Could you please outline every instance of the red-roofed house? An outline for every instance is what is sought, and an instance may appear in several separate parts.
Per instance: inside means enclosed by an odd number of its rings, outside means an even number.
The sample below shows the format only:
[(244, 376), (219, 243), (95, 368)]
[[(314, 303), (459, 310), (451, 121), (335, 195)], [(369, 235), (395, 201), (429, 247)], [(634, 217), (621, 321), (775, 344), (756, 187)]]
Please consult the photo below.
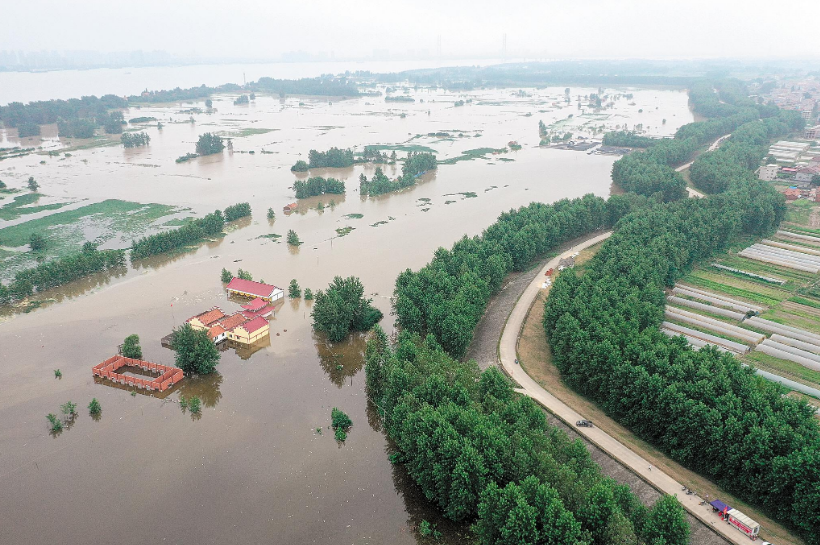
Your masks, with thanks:
[(234, 277), (226, 287), (228, 295), (234, 294), (246, 297), (258, 298), (268, 302), (272, 302), (284, 297), (284, 290), (275, 286), (238, 278)]
[(220, 320), (219, 324), (227, 331), (229, 331), (247, 321), (247, 318), (240, 313), (236, 313)]
[(208, 329), (214, 324), (226, 316), (226, 315), (219, 307), (214, 307), (185, 321), (190, 324), (192, 328), (197, 330)]
[(801, 196), (801, 192), (799, 188), (793, 186), (788, 188), (787, 188), (785, 192), (785, 196), (787, 200), (797, 200)]
[(289, 213), (297, 209), (298, 204), (294, 202), (289, 204), (284, 207), (284, 212)]
[(216, 324), (208, 330), (207, 334), (210, 339), (216, 344), (225, 340), (227, 332), (224, 327), (220, 324)]
[(257, 298), (247, 304), (241, 305), (243, 309), (250, 311), (256, 311), (266, 306), (268, 304), (264, 300)]
[(251, 344), (264, 337), (269, 334), (269, 323), (262, 315), (247, 321), (231, 329), (227, 334), (228, 339), (244, 344)]

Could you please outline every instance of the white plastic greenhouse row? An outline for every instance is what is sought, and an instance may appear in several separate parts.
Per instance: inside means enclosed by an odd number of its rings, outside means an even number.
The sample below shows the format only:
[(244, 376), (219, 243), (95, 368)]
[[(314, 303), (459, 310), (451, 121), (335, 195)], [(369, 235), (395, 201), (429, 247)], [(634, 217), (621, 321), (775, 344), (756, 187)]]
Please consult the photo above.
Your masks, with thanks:
[(769, 251), (760, 249), (755, 245), (741, 251), (738, 255), (751, 259), (762, 262), (781, 266), (815, 274), (820, 270), (820, 265), (806, 263), (796, 259), (785, 256)]
[(716, 315), (735, 320), (739, 322), (745, 318), (746, 314), (698, 302), (674, 296), (667, 296), (667, 302), (680, 306), (684, 306), (699, 310), (706, 311)]
[(708, 344), (717, 346), (719, 350), (738, 354), (742, 354), (749, 351), (749, 347), (745, 345), (706, 333), (665, 321), (661, 327), (662, 332), (670, 336), (682, 335), (687, 338), (691, 344), (697, 348), (701, 348)]
[(758, 344), (766, 337), (762, 334), (748, 330), (722, 321), (673, 307), (666, 306), (665, 314), (668, 318), (706, 329), (721, 334), (736, 338), (752, 344)]
[(782, 230), (778, 230), (777, 233), (779, 235), (798, 240), (802, 240), (816, 243), (820, 244), (820, 238), (818, 237), (787, 231)]
[(717, 294), (683, 285), (678, 285), (671, 290), (676, 294), (682, 295), (710, 303), (710, 304), (730, 309), (744, 313), (751, 311), (760, 312), (764, 309), (759, 306), (733, 299)]

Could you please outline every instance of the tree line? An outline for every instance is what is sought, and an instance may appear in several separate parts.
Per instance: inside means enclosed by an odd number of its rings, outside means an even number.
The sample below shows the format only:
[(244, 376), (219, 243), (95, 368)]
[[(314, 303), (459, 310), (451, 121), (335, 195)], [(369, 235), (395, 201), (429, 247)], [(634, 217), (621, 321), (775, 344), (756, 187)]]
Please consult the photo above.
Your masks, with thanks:
[(126, 148), (132, 148), (147, 145), (150, 143), (150, 137), (147, 133), (143, 132), (136, 133), (128, 133), (122, 134), (121, 139), (122, 144)]
[(529, 398), (515, 394), (510, 383), (496, 367), (480, 373), (474, 361), (462, 362), (448, 356), (431, 335), (422, 341), (420, 336), (403, 330), (395, 347), (389, 346), (386, 335), (378, 326), (366, 349), (366, 377), (368, 394), (380, 412), (385, 429), (397, 448), (390, 460), (402, 463), (426, 497), (454, 521), (474, 521), (472, 528), (480, 544), (517, 543), (583, 545), (614, 543), (683, 545), (687, 543), (689, 530), (684, 510), (673, 496), (664, 496), (649, 510), (628, 487), (604, 476), (580, 440), (570, 440), (566, 433), (547, 424), (544, 412)]
[(294, 188), (297, 199), (301, 199), (324, 194), (342, 194), (346, 191), (344, 182), (334, 178), (312, 177), (304, 181), (298, 180), (294, 182)]
[(625, 131), (616, 131), (608, 132), (603, 136), (602, 144), (606, 146), (641, 148), (649, 148), (661, 140), (639, 135), (634, 131)]
[(217, 210), (202, 218), (194, 220), (179, 228), (154, 234), (132, 242), (130, 257), (132, 261), (167, 252), (199, 241), (206, 237), (213, 236), (220, 234), (224, 226), (225, 219), (221, 211)]
[[(307, 168), (342, 168), (354, 165), (354, 154), (352, 149), (340, 149), (332, 146), (330, 149), (324, 152), (320, 152), (314, 149), (309, 150)], [(300, 166), (298, 162), (292, 169), (298, 171), (295, 167)]]
[(239, 203), (229, 206), (224, 209), (224, 221), (228, 222), (237, 220), (243, 217), (251, 216), (251, 205), (247, 202)]
[(87, 96), (80, 99), (36, 101), (25, 104), (18, 102), (13, 102), (5, 106), (0, 106), (0, 119), (6, 127), (17, 127), (21, 124), (38, 125), (37, 134), (39, 134), (39, 125), (56, 123), (60, 119), (67, 121), (80, 119), (97, 118), (106, 114), (109, 110), (127, 107), (127, 103), (123, 98), (113, 95), (105, 95), (101, 97)]
[[(813, 409), (804, 402), (785, 397), (785, 388), (756, 376), (751, 368), (744, 368), (735, 357), (708, 347), (695, 352), (682, 337), (668, 338), (658, 330), (664, 314), (665, 288), (670, 287), (696, 263), (748, 236), (764, 236), (775, 230), (786, 212), (783, 196), (751, 174), (757, 155), (731, 148), (764, 143), (770, 130), (785, 130), (778, 124), (798, 123), (788, 114), (741, 126), (728, 152), (715, 154), (729, 165), (726, 183), (713, 183), (708, 189), (719, 192), (707, 198), (647, 206), (621, 218), (614, 233), (579, 277), (571, 273), (558, 276), (545, 306), (544, 325), (556, 365), (569, 385), (601, 406), (608, 414), (682, 464), (710, 478), (779, 521), (795, 529), (812, 545), (820, 543), (816, 529), (820, 521), (820, 434)], [(715, 105), (714, 112), (732, 111)], [(716, 160), (706, 159), (704, 170)]]
[(472, 238), (464, 237), (453, 245), (451, 250), (439, 248), (431, 262), (417, 272), (407, 269), (397, 277), (393, 300), (398, 325), (404, 330), (432, 336), (453, 357), (463, 356), (473, 337), (473, 332), (484, 312), (490, 297), (498, 291), (505, 276), (513, 270), (523, 270), (534, 260), (566, 241), (613, 225), (630, 207), (630, 197), (618, 196), (606, 201), (591, 194), (572, 200), (564, 199), (550, 205), (537, 203), (501, 214), (496, 222), (478, 236)]
[(123, 267), (125, 263), (124, 250), (98, 250), (93, 243), (87, 242), (79, 253), (42, 263), (34, 267), (22, 270), (16, 273), (14, 280), (7, 286), (0, 283), (0, 305), (4, 305), (14, 303), (32, 295), (52, 288), (60, 286), (95, 273)]
[(747, 123), (739, 127), (717, 150), (699, 155), (690, 168), (690, 177), (695, 187), (707, 193), (720, 193), (742, 180), (750, 177), (767, 153), (768, 145), (771, 140), (802, 129), (804, 122), (798, 111), (781, 110), (778, 115)]

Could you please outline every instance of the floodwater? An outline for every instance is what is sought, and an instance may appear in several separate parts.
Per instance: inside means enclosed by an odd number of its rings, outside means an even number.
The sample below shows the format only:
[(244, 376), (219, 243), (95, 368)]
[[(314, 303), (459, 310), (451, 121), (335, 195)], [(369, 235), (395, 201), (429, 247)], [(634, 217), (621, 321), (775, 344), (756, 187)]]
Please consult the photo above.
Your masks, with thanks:
[[(186, 379), (169, 393), (151, 396), (94, 379), (90, 367), (113, 355), (127, 334), (139, 334), (145, 359), (171, 365), (174, 355), (159, 340), (187, 318), (219, 304), (227, 312), (240, 307), (227, 299), (219, 281), (219, 270), (243, 268), (259, 279), (285, 287), (292, 278), (316, 291), (338, 276), (357, 275), (385, 317), (381, 325), (392, 332), (389, 298), (399, 271), (424, 266), (438, 246), (449, 246), (462, 235), (478, 235), (500, 212), (536, 201), (609, 194), (612, 157), (538, 147), (538, 119), (577, 127), (590, 121), (573, 102), (558, 108), (564, 89), (524, 90), (532, 96), (513, 95), (516, 90), (485, 90), (457, 95), (440, 90), (409, 90), (416, 103), (385, 103), (383, 96), (335, 102), (326, 99), (259, 96), (250, 106), (233, 106), (233, 96), (214, 97), (215, 113), (181, 114), (199, 103), (132, 108), (124, 117), (153, 116), (166, 125), (146, 128), (152, 139), (149, 148), (102, 147), (73, 151), (69, 158), (32, 155), (0, 162), (0, 179), (17, 188), (33, 174), (50, 198), (90, 203), (112, 198), (189, 207), (176, 216), (201, 215), (236, 202), (250, 201), (255, 215), (229, 228), (227, 236), (190, 252), (153, 258), (116, 275), (100, 275), (45, 295), (54, 301), (27, 314), (8, 315), (0, 331), (0, 543), (304, 543), (417, 543), (416, 525), (424, 519), (438, 524), (449, 543), (466, 542), (467, 527), (442, 520), (401, 470), (388, 461), (390, 446), (364, 393), (363, 335), (334, 346), (310, 330), (311, 303), (297, 298), (276, 306), (269, 343), (246, 351), (225, 350), (216, 375)], [(520, 151), (441, 166), (406, 191), (367, 199), (358, 195), (358, 174), (375, 170), (369, 164), (323, 172), (347, 181), (347, 195), (316, 197), (301, 202), (299, 211), (285, 216), (281, 208), (293, 200), (291, 165), (311, 149), (403, 143), (431, 146), (443, 160), (475, 147), (502, 148), (512, 139), (524, 146)], [(634, 107), (624, 98), (597, 125), (645, 124), (653, 134), (669, 134), (692, 119), (683, 91), (617, 89), (606, 92), (634, 93)], [(207, 131), (233, 133), (233, 151), (176, 165), (174, 158), (193, 150), (197, 135)], [(70, 399), (79, 405), (79, 416), (60, 435), (49, 435), (45, 416)], [(348, 412), (354, 423), (346, 443), (338, 445), (328, 427), (333, 406)], [(204, 407), (199, 418), (180, 410), (179, 395), (202, 397)], [(54, 137), (23, 142), (61, 150), (67, 145)], [(294, 229), (305, 243), (293, 249), (283, 242), (288, 229)], [(85, 408), (94, 396), (102, 405), (102, 418), (92, 419)], [(0, 147), (19, 143), (12, 131), (6, 131)], [(412, 137), (442, 130), (454, 138)], [(336, 237), (336, 228), (355, 227), (345, 237)], [(272, 223), (264, 215), (269, 206), (277, 212)], [(0, 226), (41, 217), (35, 213)], [(244, 136), (249, 128), (273, 130)], [(259, 236), (280, 233), (280, 242)], [(456, 99), (473, 101), (455, 108)]]

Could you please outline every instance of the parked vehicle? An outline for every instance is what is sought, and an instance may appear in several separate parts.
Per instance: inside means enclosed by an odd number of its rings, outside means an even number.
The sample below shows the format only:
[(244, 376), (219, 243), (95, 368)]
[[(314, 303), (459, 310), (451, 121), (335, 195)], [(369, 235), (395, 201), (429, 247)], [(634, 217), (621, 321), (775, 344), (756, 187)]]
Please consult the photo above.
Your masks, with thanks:
[(591, 421), (587, 420), (580, 420), (576, 422), (576, 426), (579, 427), (593, 427), (593, 425)]

